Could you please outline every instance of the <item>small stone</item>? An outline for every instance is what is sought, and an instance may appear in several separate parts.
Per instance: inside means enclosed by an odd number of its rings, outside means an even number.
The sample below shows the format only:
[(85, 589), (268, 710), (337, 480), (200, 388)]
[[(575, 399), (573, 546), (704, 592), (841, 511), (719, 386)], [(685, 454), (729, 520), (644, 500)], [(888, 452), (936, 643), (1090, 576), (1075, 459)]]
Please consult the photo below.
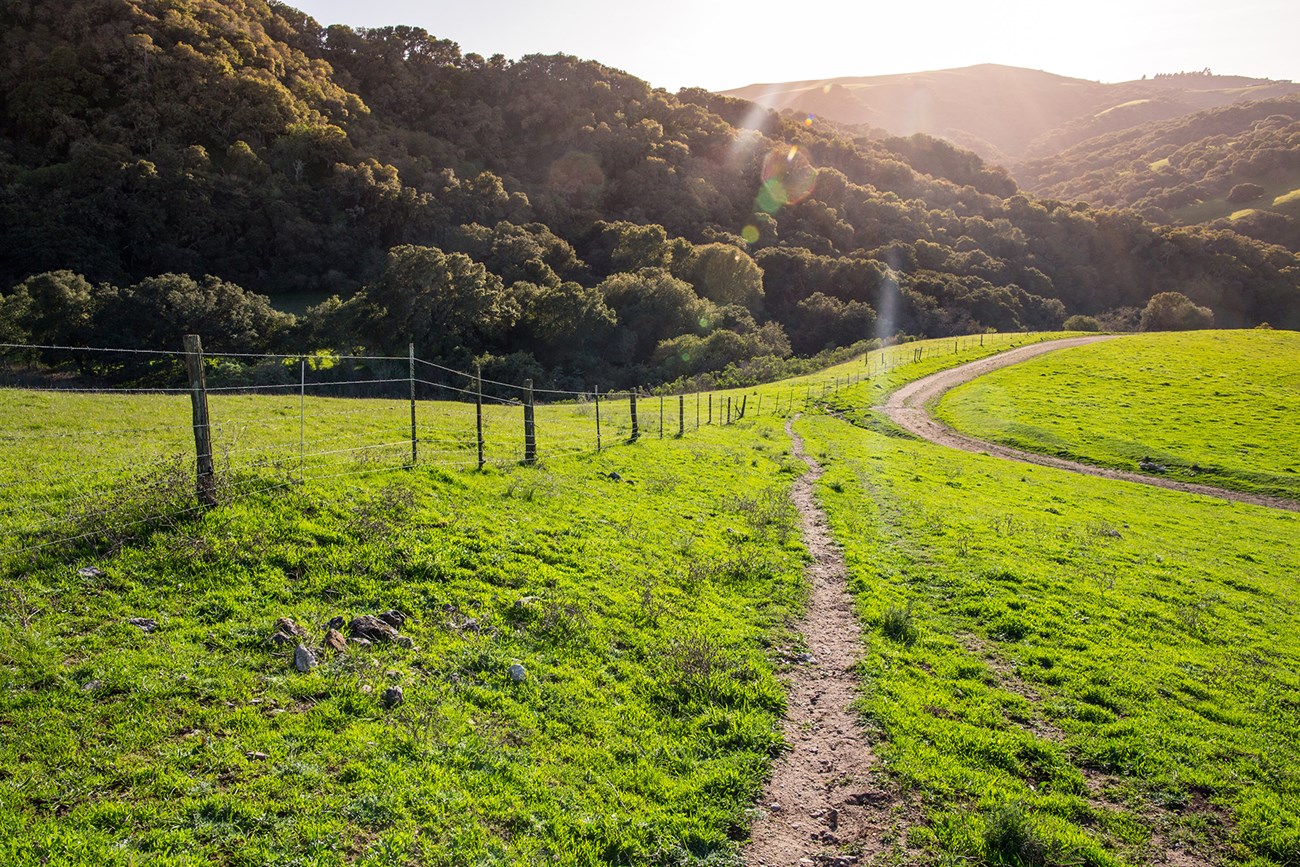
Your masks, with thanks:
[(138, 627), (146, 633), (151, 633), (158, 629), (159, 623), (155, 620), (150, 618), (134, 617), (127, 620), (130, 625)]
[(378, 615), (381, 620), (396, 630), (402, 629), (407, 619), (405, 615), (398, 611), (394, 610), (389, 610)]
[(291, 619), (286, 617), (282, 617), (276, 620), (276, 630), (300, 638), (308, 638), (308, 632)]
[(346, 622), (345, 617), (339, 615), (332, 618), (327, 622), (326, 627), (327, 629), (336, 630), (342, 630)]
[(98, 679), (93, 679), (84, 684), (81, 688), (83, 692), (89, 692), (97, 690), (103, 687), (103, 681)]
[(78, 569), (77, 573), (79, 577), (86, 579), (96, 579), (104, 576), (105, 572), (100, 568), (93, 566), (88, 566)]
[(397, 636), (397, 630), (378, 617), (371, 615), (362, 615), (353, 619), (349, 626), (350, 631), (353, 636), (367, 639), (371, 641), (390, 642)]
[(296, 638), (286, 633), (278, 631), (270, 637), (271, 644), (283, 645), (284, 644), (294, 644), (298, 641)]
[(256, 751), (246, 752), (246, 756), (250, 759), (257, 760), (265, 760), (270, 757), (267, 753)]
[(371, 694), (374, 690), (370, 684), (363, 684), (361, 687), (361, 692), (367, 695)]
[(398, 646), (409, 649), (413, 647), (413, 640), (409, 636), (399, 635), (395, 637), (394, 641)]
[(527, 672), (523, 665), (515, 663), (509, 667), (508, 672), (509, 676), (513, 682), (518, 683), (523, 682), (527, 677)]
[(825, 823), (831, 831), (837, 830), (838, 826), (839, 814), (837, 809), (829, 809), (825, 815)]
[(622, 481), (622, 476), (616, 471), (612, 471), (608, 474), (608, 478), (614, 481)]
[(317, 662), (316, 657), (312, 650), (304, 645), (300, 644), (295, 648), (294, 655), (294, 667), (300, 672), (306, 673), (316, 666)]
[(404, 692), (401, 686), (393, 686), (386, 689), (382, 697), (382, 702), (385, 708), (390, 709), (404, 703)]
[(372, 642), (364, 638), (357, 637), (348, 638), (349, 643), (363, 649), (372, 647)]
[(330, 628), (325, 637), (324, 641), (325, 645), (336, 652), (342, 653), (346, 653), (347, 647), (347, 639), (335, 628)]
[(774, 802), (768, 805), (769, 812), (778, 813), (783, 811), (783, 807), (780, 803)]

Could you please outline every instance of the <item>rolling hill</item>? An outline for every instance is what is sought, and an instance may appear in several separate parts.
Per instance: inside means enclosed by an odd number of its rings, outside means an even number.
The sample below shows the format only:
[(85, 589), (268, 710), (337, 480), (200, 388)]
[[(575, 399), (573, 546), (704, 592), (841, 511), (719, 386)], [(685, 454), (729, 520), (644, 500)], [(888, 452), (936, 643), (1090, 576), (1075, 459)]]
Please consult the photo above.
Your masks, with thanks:
[(904, 74), (747, 85), (724, 93), (773, 109), (813, 114), (844, 124), (865, 124), (898, 136), (919, 133), (945, 138), (1004, 166), (1027, 157), (1045, 157), (1099, 134), (1229, 104), (1300, 93), (1300, 86), (1290, 82), (1204, 74), (1178, 74), (1137, 81), (1108, 84), (995, 64), (984, 64), (970, 67)]

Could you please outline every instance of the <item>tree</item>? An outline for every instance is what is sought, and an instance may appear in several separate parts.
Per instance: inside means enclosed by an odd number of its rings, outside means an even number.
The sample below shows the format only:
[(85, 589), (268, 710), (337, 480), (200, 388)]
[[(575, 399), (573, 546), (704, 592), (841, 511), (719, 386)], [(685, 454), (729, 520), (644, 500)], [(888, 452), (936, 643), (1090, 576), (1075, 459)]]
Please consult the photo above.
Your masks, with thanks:
[(1208, 308), (1195, 305), (1189, 298), (1178, 292), (1161, 292), (1152, 297), (1142, 312), (1140, 322), (1140, 331), (1170, 331), (1203, 329), (1212, 327), (1214, 319), (1212, 311)]
[(646, 268), (633, 273), (616, 273), (598, 285), (606, 303), (618, 316), (618, 338), (621, 361), (646, 360), (661, 341), (687, 333), (705, 333), (712, 329), (713, 305), (697, 296), (691, 286), (662, 269)]
[(381, 346), (391, 351), (403, 351), (408, 342), (414, 342), (422, 353), (440, 357), (480, 352), (518, 320), (518, 305), (505, 290), (501, 280), (464, 254), (448, 254), (435, 247), (404, 245), (390, 250), (384, 270), (379, 279), (364, 290), (367, 300), (380, 310), (370, 332)]
[(763, 304), (763, 271), (749, 255), (731, 244), (711, 243), (693, 249), (680, 271), (680, 276), (693, 285), (698, 294), (720, 305), (739, 304), (754, 313), (760, 312)]

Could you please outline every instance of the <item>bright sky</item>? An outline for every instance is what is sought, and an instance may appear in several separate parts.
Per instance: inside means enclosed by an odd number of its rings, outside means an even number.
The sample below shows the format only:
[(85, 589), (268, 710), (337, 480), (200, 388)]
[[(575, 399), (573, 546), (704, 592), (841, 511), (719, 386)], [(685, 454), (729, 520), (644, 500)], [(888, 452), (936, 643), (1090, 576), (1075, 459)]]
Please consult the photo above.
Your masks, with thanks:
[(1300, 32), (1300, 3), (1295, 0), (992, 0), (866, 0), (839, 3), (828, 0), (713, 2), (706, 0), (661, 0), (631, 3), (600, 0), (286, 0), (320, 22), (366, 27), (409, 24), (459, 43), (462, 52), (518, 58), (530, 53), (567, 53), (624, 70), (670, 91), (691, 85), (720, 90), (756, 83), (912, 72), (993, 63), (1037, 69), (1078, 78), (1115, 83), (1157, 73), (1211, 69), (1214, 73), (1300, 81), (1300, 55), (1294, 39)]

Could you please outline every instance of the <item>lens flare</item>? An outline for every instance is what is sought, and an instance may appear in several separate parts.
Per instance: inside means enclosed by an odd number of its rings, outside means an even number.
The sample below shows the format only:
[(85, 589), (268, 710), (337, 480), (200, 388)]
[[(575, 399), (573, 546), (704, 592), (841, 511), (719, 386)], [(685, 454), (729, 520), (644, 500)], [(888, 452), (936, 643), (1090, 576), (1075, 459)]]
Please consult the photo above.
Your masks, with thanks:
[(763, 182), (758, 194), (756, 204), (759, 210), (773, 214), (785, 205), (800, 203), (812, 194), (817, 174), (805, 151), (797, 145), (787, 147), (783, 145), (772, 149), (765, 158), (762, 169)]
[(760, 232), (756, 226), (749, 224), (744, 227), (741, 232), (742, 239), (747, 243), (752, 244), (757, 242), (760, 236)]
[(548, 180), (552, 189), (562, 194), (572, 203), (583, 203), (588, 204), (596, 202), (603, 192), (606, 182), (605, 174), (594, 156), (580, 151), (570, 151), (553, 163), (550, 168)]
[(810, 114), (805, 117), (804, 123), (805, 127), (811, 127), (813, 124), (815, 115)]

